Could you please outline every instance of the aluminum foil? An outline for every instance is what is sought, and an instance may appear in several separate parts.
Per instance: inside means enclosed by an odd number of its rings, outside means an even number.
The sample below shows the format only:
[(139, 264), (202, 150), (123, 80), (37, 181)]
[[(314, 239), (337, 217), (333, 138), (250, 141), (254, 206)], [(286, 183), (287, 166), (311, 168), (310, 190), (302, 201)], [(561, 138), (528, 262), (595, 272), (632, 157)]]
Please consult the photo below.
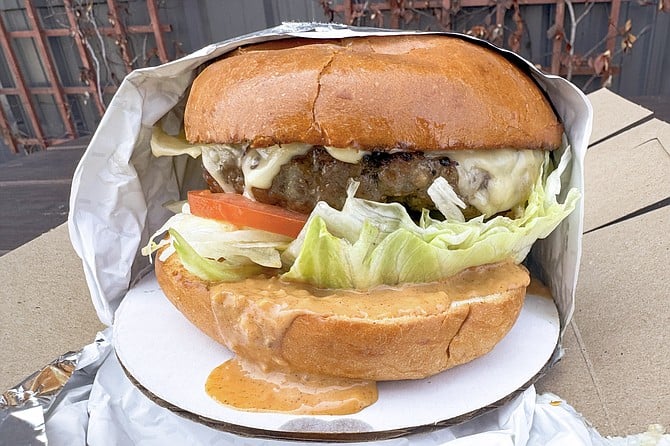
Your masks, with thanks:
[(28, 446), (47, 445), (48, 420), (56, 413), (64, 410), (73, 405), (87, 401), (97, 370), (112, 349), (108, 332), (103, 332), (98, 335), (93, 343), (76, 352), (67, 352), (26, 378), (19, 384), (0, 395), (0, 446), (9, 446), (24, 445)]
[(0, 398), (0, 431), (4, 432), (0, 440), (0, 445), (20, 444), (27, 438), (31, 438), (30, 445), (47, 445), (45, 426), (44, 413), (48, 411), (74, 371), (79, 358), (80, 352), (68, 352), (28, 377), (17, 386), (4, 392)]

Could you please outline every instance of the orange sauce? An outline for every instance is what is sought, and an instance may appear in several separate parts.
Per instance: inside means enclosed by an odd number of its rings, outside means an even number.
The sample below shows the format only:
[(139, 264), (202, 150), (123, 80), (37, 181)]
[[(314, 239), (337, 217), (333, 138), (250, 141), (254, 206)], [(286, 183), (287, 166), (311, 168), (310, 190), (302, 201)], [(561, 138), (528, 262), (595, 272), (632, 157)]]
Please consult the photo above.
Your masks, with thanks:
[[(516, 286), (528, 286), (528, 272), (506, 262), (501, 267), (481, 266), (468, 269), (442, 282), (380, 287), (365, 291), (317, 289), (308, 285), (281, 281), (277, 278), (253, 278), (238, 282), (218, 284), (211, 289), (212, 307), (217, 326), (226, 342), (225, 346), (249, 363), (266, 365), (273, 369), (288, 366), (283, 350), (285, 338), (295, 319), (302, 315), (317, 314), (326, 317), (334, 315), (347, 318), (363, 318), (369, 320), (379, 320), (402, 317), (422, 317), (447, 311), (450, 306), (458, 306), (470, 299), (501, 292)], [(397, 299), (400, 291), (403, 299)]]
[(374, 403), (378, 396), (376, 383), (372, 381), (354, 380), (279, 372), (267, 373), (253, 369), (235, 358), (223, 363), (211, 372), (205, 384), (205, 389), (208, 395), (218, 402), (241, 410), (279, 412), (297, 414), (324, 415), (343, 415), (355, 413)]
[[(377, 389), (375, 381), (355, 380), (294, 373), (292, 364), (284, 351), (287, 334), (294, 320), (301, 315), (320, 314), (326, 317), (335, 314), (345, 317), (381, 320), (386, 318), (419, 317), (444, 312), (451, 306), (457, 307), (481, 296), (502, 292), (512, 287), (528, 285), (528, 272), (509, 263), (497, 268), (482, 266), (468, 269), (442, 282), (394, 287), (381, 287), (366, 291), (320, 290), (302, 284), (281, 282), (276, 278), (262, 278), (218, 285), (212, 289), (212, 303), (217, 326), (225, 334), (226, 346), (238, 356), (222, 364), (211, 372), (205, 385), (206, 393), (216, 401), (240, 410), (302, 414), (318, 414), (341, 415), (355, 413), (377, 401)], [(306, 339), (300, 345), (314, 346), (314, 339)], [(402, 289), (402, 299), (398, 299), (398, 291)]]
[(541, 297), (550, 298), (548, 299), (553, 299), (552, 293), (550, 289), (541, 281), (535, 277), (531, 277), (530, 285), (527, 288), (526, 293)]

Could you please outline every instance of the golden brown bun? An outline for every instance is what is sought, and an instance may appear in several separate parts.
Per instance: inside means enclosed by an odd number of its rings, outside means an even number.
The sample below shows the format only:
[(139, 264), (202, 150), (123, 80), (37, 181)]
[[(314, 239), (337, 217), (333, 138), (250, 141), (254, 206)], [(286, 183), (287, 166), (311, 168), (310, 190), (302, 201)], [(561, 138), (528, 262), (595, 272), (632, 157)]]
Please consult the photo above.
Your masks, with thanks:
[(208, 66), (194, 81), (188, 100), (184, 119), (187, 139), (192, 142), (217, 143), (251, 142), (255, 148), (281, 143), (302, 142), (317, 145), (385, 150), (397, 149), (412, 150), (483, 149), (507, 148), (552, 150), (560, 146), (563, 129), (547, 99), (530, 77), (498, 53), (455, 37), (430, 35), (355, 38), (323, 41), (297, 39), (268, 42), (240, 49)]
[(156, 260), (156, 277), (169, 300), (195, 325), (211, 337), (225, 345), (243, 359), (269, 369), (278, 368), (314, 374), (377, 380), (417, 379), (432, 375), (454, 366), (468, 362), (490, 351), (508, 332), (516, 320), (522, 306), (529, 277), (525, 268), (511, 263), (502, 263), (469, 269), (449, 280), (441, 283), (376, 290), (365, 292), (316, 290), (307, 286), (282, 282), (276, 278), (257, 278), (235, 283), (206, 284), (186, 271), (176, 254), (163, 261)]

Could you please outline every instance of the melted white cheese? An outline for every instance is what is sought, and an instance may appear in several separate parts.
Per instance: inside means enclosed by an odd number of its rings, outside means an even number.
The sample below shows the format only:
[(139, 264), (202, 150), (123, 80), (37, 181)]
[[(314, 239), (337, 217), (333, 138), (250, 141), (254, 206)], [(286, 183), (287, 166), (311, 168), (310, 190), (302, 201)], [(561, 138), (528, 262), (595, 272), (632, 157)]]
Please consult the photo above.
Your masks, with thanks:
[[(245, 180), (245, 189), (244, 194), (249, 197), (254, 197), (250, 188), (269, 189), (275, 176), (279, 173), (280, 168), (294, 157), (306, 154), (313, 146), (302, 143), (292, 143), (272, 146), (266, 148), (250, 149), (246, 152), (242, 160), (241, 165)], [(360, 150), (346, 148), (324, 147), (327, 152), (334, 158), (340, 161), (354, 164), (358, 163), (367, 152)]]
[(226, 182), (222, 174), (221, 167), (231, 160), (239, 167), (245, 150), (244, 145), (211, 144), (213, 145), (205, 145), (201, 146), (203, 166), (207, 171), (216, 181), (226, 193), (235, 193), (234, 186)]
[(309, 151), (312, 146), (304, 143), (292, 143), (256, 149), (248, 149), (243, 158), (241, 165), (245, 180), (245, 189), (244, 194), (249, 197), (254, 197), (250, 188), (269, 189), (275, 176), (279, 173), (280, 168), (291, 160), (295, 156), (303, 155)]
[(325, 150), (329, 153), (331, 157), (340, 161), (352, 164), (357, 164), (366, 155), (371, 152), (349, 148), (337, 148), (329, 146), (324, 146)]
[[(544, 151), (538, 150), (495, 149), (497, 150), (486, 150), (429, 151), (424, 154), (428, 157), (446, 157), (457, 163), (460, 197), (487, 217), (513, 208), (525, 200), (537, 178), (544, 159)], [(154, 126), (150, 147), (156, 156), (172, 156), (184, 153), (196, 158), (201, 152), (204, 166), (226, 192), (234, 192), (232, 185), (224, 183), (219, 166), (232, 159), (242, 169), (245, 179), (245, 195), (253, 199), (251, 188), (268, 189), (283, 165), (288, 163), (293, 157), (306, 154), (313, 146), (302, 143), (285, 144), (265, 148), (245, 150), (247, 145), (210, 144), (192, 145), (185, 141), (183, 134), (175, 136), (166, 134), (159, 126)], [(331, 156), (340, 161), (354, 164), (359, 162), (368, 152), (351, 148), (324, 147)]]
[(511, 209), (527, 198), (533, 185), (536, 181), (545, 156), (542, 150), (495, 149), (497, 150), (462, 150), (445, 152), (446, 156), (457, 163), (456, 167), (459, 177), (458, 189), (464, 200), (476, 208), (487, 217)]

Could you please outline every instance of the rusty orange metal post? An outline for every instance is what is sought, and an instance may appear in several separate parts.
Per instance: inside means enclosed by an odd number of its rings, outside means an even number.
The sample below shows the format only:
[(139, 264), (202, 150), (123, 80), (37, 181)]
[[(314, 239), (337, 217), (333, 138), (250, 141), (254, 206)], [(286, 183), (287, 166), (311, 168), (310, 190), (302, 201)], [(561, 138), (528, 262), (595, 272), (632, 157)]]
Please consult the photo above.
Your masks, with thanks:
[[(36, 138), (42, 145), (46, 145), (44, 135), (31, 100), (30, 94), (23, 78), (18, 68), (18, 63), (1, 16), (0, 19), (0, 45), (3, 50), (7, 64), (13, 79), (15, 87), (14, 89), (7, 88), (0, 90), (0, 94), (15, 94), (19, 96), (25, 112), (31, 124), (33, 133)], [(16, 142), (9, 145), (16, 150)]]

